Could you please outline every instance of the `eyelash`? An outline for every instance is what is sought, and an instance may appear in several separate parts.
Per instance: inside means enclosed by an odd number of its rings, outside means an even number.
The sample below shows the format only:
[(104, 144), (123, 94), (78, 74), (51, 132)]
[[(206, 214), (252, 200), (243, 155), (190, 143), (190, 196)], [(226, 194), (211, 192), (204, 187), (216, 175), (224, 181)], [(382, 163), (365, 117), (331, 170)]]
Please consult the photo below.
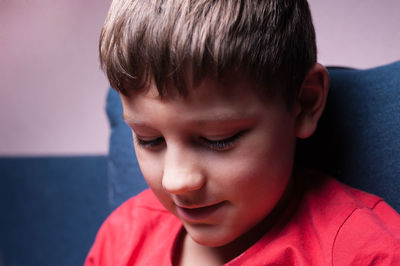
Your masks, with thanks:
[(224, 151), (229, 149), (235, 145), (236, 141), (240, 139), (243, 135), (245, 133), (244, 131), (240, 131), (232, 136), (224, 139), (218, 140), (210, 140), (204, 137), (200, 138), (200, 141), (204, 143), (203, 144), (213, 150), (218, 151)]
[(140, 139), (140, 138), (136, 136), (135, 139), (137, 144), (142, 147), (148, 149), (156, 149), (164, 140), (163, 136), (152, 140), (146, 140)]
[[(224, 151), (229, 149), (234, 146), (238, 139), (239, 140), (245, 133), (245, 131), (241, 131), (232, 136), (224, 139), (218, 140), (210, 140), (206, 138), (202, 137), (199, 140), (200, 143), (205, 146), (213, 150), (218, 151)], [(165, 138), (161, 137), (151, 140), (144, 140), (136, 136), (135, 139), (137, 144), (142, 147), (151, 150), (155, 150), (159, 148), (162, 143), (163, 145), (164, 139)]]

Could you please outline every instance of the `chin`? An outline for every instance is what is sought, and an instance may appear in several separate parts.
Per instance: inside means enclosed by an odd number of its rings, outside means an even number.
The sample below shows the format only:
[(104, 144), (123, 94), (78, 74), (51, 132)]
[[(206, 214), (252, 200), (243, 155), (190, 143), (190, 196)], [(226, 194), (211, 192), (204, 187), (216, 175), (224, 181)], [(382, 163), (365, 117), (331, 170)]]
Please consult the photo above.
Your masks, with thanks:
[(185, 226), (187, 232), (193, 241), (200, 245), (210, 247), (221, 247), (226, 245), (230, 243), (236, 239), (232, 234), (225, 234), (219, 230), (215, 228), (211, 225), (189, 225), (191, 227)]
[(203, 246), (215, 248), (217, 247), (221, 247), (226, 245), (230, 243), (230, 241), (226, 241), (218, 239), (201, 239), (193, 238), (192, 236), (192, 240), (198, 244)]

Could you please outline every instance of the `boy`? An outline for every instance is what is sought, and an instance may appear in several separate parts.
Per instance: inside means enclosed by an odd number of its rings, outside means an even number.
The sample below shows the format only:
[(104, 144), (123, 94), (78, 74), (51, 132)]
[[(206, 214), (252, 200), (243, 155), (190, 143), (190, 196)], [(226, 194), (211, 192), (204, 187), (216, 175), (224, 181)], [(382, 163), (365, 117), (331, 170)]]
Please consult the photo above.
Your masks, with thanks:
[(316, 60), (315, 35), (307, 2), (303, 0), (282, 1), (234, 0), (114, 0), (102, 31), (100, 43), (100, 59), (111, 85), (120, 92), (126, 122), (132, 129), (138, 161), (144, 176), (151, 189), (129, 200), (120, 207), (105, 221), (87, 258), (86, 265), (332, 265), (394, 265), (400, 263), (399, 215), (378, 197), (350, 188), (317, 172), (297, 169), (293, 166), (296, 138), (306, 138), (313, 134), (325, 104), (329, 84), (327, 71)]

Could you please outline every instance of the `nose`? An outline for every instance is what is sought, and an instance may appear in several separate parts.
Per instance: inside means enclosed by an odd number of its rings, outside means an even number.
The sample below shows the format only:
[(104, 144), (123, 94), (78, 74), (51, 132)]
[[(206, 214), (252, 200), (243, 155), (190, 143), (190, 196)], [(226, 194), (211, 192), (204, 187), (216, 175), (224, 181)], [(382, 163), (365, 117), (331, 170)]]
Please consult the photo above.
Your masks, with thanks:
[(204, 185), (206, 181), (206, 177), (202, 170), (199, 160), (189, 152), (185, 152), (185, 150), (181, 148), (169, 148), (165, 155), (164, 162), (164, 168), (162, 180), (162, 185), (165, 190), (170, 193), (178, 195), (197, 190), (201, 189)]

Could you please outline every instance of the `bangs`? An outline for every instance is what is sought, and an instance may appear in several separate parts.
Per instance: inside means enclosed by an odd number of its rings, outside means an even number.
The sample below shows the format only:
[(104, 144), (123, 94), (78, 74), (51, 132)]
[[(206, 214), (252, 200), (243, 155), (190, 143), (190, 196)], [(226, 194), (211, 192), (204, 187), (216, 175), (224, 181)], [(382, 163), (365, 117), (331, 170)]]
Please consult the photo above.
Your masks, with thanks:
[[(311, 34), (304, 30), (294, 9), (281, 4), (272, 4), (276, 1), (226, 0), (215, 1), (203, 0), (138, 0), (134, 1), (113, 1), (100, 36), (100, 56), (101, 66), (107, 75), (111, 86), (126, 95), (128, 89), (142, 90), (154, 82), (160, 95), (168, 94), (168, 90), (174, 89), (184, 96), (189, 88), (195, 86), (206, 76), (221, 78), (227, 73), (246, 73), (257, 83), (265, 87), (266, 84), (284, 83), (289, 85), (306, 74), (298, 69), (299, 62), (287, 57), (293, 52), (294, 44), (304, 47), (307, 45), (294, 41), (301, 34)], [(306, 68), (311, 66), (316, 56), (307, 62)], [(310, 52), (302, 51), (303, 57), (309, 57)], [(191, 78), (186, 78), (189, 73)]]

